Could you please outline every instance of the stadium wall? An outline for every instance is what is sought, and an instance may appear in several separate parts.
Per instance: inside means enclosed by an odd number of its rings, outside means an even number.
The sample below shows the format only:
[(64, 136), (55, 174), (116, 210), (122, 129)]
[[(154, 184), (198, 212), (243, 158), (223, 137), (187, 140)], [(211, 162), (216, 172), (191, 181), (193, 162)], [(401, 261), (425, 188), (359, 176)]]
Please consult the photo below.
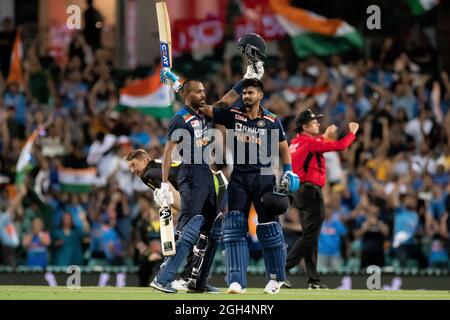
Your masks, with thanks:
[[(435, 271), (417, 275), (405, 274), (397, 274), (393, 273), (385, 274), (381, 274), (381, 290), (417, 290), (421, 289), (430, 290), (450, 290), (450, 274), (446, 271), (438, 272)], [(0, 272), (0, 285), (25, 285), (48, 286), (52, 285), (65, 286), (68, 280), (71, 275), (64, 272)], [(80, 274), (81, 286), (117, 286), (119, 281), (119, 286), (134, 287), (138, 286), (138, 277), (136, 272), (122, 272), (118, 270), (106, 272), (83, 272)], [(355, 289), (367, 289), (367, 283), (369, 275), (359, 273), (355, 274), (327, 274), (321, 276), (321, 280), (331, 288), (344, 290)], [(259, 287), (263, 288), (266, 283), (265, 275), (249, 275), (248, 279), (249, 287)], [(289, 279), (295, 288), (305, 288), (307, 280), (305, 275), (299, 274), (297, 275), (290, 275)], [(208, 283), (220, 287), (225, 287), (225, 274), (219, 274), (211, 277)]]

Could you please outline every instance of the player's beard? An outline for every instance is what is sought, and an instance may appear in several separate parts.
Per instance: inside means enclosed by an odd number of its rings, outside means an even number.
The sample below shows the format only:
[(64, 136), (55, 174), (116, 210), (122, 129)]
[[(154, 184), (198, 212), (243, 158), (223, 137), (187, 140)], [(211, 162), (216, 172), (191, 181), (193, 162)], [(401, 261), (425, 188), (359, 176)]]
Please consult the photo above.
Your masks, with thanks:
[(244, 106), (247, 111), (250, 111), (256, 103), (255, 103), (249, 99), (248, 100), (244, 100), (243, 102)]
[(197, 110), (201, 107), (203, 107), (207, 104), (206, 103), (204, 99), (202, 100), (196, 101), (192, 101), (191, 104), (193, 109)]

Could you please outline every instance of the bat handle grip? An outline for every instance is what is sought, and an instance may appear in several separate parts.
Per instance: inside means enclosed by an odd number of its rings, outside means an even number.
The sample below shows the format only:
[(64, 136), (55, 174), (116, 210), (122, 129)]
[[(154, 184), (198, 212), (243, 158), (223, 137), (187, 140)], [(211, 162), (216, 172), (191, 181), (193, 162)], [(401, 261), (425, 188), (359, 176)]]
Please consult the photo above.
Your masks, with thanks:
[(183, 86), (184, 85), (177, 80), (172, 86), (172, 88), (176, 93), (180, 92)]

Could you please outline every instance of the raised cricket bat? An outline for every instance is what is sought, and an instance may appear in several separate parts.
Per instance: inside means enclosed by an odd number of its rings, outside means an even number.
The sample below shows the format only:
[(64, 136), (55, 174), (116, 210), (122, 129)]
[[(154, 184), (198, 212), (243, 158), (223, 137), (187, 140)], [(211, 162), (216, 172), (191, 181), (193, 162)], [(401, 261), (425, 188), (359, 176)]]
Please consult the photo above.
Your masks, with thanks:
[[(172, 60), (171, 29), (167, 6), (165, 2), (157, 2), (156, 7), (160, 44), (160, 51), (162, 66), (164, 68), (170, 69), (172, 66)], [(173, 218), (170, 205), (166, 203), (160, 208), (159, 215), (160, 213), (160, 231), (162, 250), (163, 256), (171, 256), (176, 254), (175, 244), (173, 222)]]
[(172, 59), (171, 30), (170, 23), (167, 6), (165, 2), (157, 2), (156, 5), (157, 16), (159, 32), (160, 46), (160, 51), (162, 66), (164, 68), (172, 68)]
[(170, 256), (175, 255), (176, 251), (175, 242), (173, 222), (173, 217), (170, 206), (167, 202), (162, 205), (159, 212), (160, 220), (160, 232), (162, 252), (163, 256)]

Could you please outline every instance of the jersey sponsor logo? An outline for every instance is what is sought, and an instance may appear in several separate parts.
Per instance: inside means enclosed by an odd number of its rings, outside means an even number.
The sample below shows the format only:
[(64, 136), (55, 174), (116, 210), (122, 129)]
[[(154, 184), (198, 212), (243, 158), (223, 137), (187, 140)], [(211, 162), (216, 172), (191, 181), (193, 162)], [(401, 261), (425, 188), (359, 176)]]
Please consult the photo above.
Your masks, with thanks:
[(263, 139), (254, 135), (250, 135), (242, 132), (237, 132), (236, 131), (235, 136), (237, 140), (238, 141), (246, 143), (250, 143), (254, 144), (261, 145)]
[(323, 226), (321, 232), (326, 235), (336, 235), (337, 233), (337, 232), (336, 228), (333, 227)]
[(199, 138), (195, 139), (195, 143), (196, 147), (200, 148), (203, 147), (207, 146), (209, 144), (210, 140), (208, 137), (201, 137), (203, 138)]
[(236, 123), (235, 126), (235, 130), (255, 135), (259, 134), (260, 135), (265, 135), (266, 131), (266, 129), (251, 127), (245, 125), (240, 123)]
[(203, 130), (201, 129), (196, 129), (194, 132), (195, 138), (201, 138), (203, 135)]
[(209, 144), (211, 141), (210, 137), (208, 135), (208, 127), (206, 126), (201, 129), (195, 129), (194, 131), (195, 145), (198, 147), (203, 147)]
[(192, 127), (196, 127), (200, 126), (200, 122), (198, 120), (194, 120), (190, 122), (190, 123)]
[(240, 121), (247, 122), (247, 118), (238, 114), (236, 114), (235, 117), (235, 119)]
[(171, 67), (170, 62), (170, 58), (169, 47), (168, 43), (164, 42), (161, 42), (160, 45), (160, 53), (162, 62), (162, 66), (165, 68), (169, 68)]

